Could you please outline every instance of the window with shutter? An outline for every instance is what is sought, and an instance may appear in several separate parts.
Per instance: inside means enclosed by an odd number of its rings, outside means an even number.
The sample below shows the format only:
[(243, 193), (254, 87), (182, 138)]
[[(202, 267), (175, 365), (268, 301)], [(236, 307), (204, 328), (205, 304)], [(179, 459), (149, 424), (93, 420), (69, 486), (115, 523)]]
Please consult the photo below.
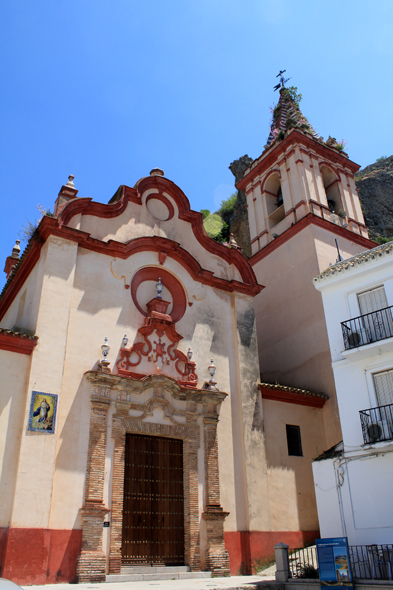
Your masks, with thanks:
[(378, 373), (373, 375), (374, 384), (377, 400), (379, 406), (383, 406), (393, 404), (393, 370), (391, 370)]
[(388, 305), (386, 296), (385, 291), (383, 286), (367, 291), (358, 295), (358, 299), (360, 311), (361, 315), (363, 315), (377, 311), (387, 307)]
[(358, 299), (360, 311), (362, 318), (362, 324), (366, 333), (363, 338), (371, 342), (376, 341), (393, 336), (393, 319), (391, 309), (389, 308), (384, 287), (382, 286), (358, 294)]

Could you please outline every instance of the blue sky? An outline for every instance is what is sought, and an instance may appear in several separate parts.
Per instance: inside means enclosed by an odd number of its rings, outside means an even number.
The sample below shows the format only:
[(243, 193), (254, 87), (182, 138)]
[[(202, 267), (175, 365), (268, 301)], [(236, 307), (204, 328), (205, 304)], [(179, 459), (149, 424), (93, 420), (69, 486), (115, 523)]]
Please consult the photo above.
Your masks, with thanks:
[(2, 0), (0, 32), (1, 118), (1, 220), (0, 243), (3, 260), (8, 256), (24, 222), (38, 218), (37, 204), (52, 208), (61, 186), (72, 172), (79, 195), (106, 203), (122, 183), (131, 186), (157, 166), (187, 194), (193, 208), (214, 210), (233, 190), (233, 177), (227, 166), (245, 153), (254, 158), (260, 156), (268, 135), (270, 108), (279, 98), (273, 91), (278, 71), (284, 68), (303, 97), (300, 109), (323, 137), (345, 138), (350, 158), (364, 167), (383, 155), (391, 155), (393, 76), (393, 2), (389, 0), (330, 0), (324, 3), (313, 0), (142, 0)]

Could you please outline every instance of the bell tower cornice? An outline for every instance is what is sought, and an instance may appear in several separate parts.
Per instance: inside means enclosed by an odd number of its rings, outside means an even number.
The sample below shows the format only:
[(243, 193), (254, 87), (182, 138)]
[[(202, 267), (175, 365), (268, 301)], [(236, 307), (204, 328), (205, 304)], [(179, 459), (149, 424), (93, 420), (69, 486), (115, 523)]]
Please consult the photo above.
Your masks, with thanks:
[(353, 175), (360, 169), (361, 166), (350, 160), (346, 154), (339, 151), (334, 148), (329, 147), (325, 144), (296, 129), (292, 129), (280, 143), (276, 143), (262, 153), (260, 157), (255, 160), (245, 172), (243, 179), (236, 184), (236, 189), (246, 191), (250, 189), (255, 179), (275, 165), (281, 166), (284, 160), (288, 159), (292, 154), (293, 149), (298, 146), (301, 152), (310, 155), (314, 155), (327, 162), (330, 162), (344, 171)]

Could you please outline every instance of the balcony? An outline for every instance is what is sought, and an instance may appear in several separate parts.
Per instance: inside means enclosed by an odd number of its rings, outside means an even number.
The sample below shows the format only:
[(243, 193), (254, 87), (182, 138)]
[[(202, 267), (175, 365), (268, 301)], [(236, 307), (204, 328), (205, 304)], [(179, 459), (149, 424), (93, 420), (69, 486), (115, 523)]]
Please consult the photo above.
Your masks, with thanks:
[(393, 305), (383, 309), (366, 314), (346, 321), (341, 323), (343, 337), (345, 350), (356, 348), (378, 341), (393, 337), (393, 320), (392, 311)]
[(393, 440), (393, 404), (387, 405), (360, 411), (360, 417), (364, 442), (366, 444), (370, 444), (378, 442), (389, 441)]

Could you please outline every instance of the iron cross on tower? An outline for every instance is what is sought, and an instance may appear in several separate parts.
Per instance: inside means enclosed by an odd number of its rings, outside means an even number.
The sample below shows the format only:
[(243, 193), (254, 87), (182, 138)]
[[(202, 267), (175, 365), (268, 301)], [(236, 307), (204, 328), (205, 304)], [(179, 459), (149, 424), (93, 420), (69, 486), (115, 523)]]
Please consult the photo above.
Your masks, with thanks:
[(274, 87), (274, 91), (278, 90), (281, 86), (282, 89), (287, 81), (288, 82), (291, 78), (284, 79), (283, 74), (287, 71), (285, 70), (281, 70), (277, 76), (276, 77), (276, 78), (280, 78), (280, 83), (278, 84)]

